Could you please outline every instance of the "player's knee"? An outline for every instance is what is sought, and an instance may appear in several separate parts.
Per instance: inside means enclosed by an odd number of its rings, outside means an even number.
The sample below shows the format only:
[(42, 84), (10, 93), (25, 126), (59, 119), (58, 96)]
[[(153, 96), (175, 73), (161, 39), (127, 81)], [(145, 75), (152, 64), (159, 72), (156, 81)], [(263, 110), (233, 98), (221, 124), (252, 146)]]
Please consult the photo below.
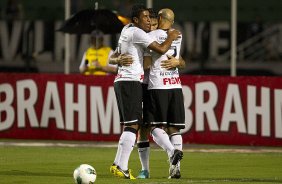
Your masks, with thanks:
[(139, 126), (137, 125), (131, 125), (129, 126), (125, 126), (123, 131), (126, 131), (131, 132), (136, 134), (138, 130)]
[(167, 132), (169, 135), (177, 133), (180, 131), (178, 128), (174, 127), (167, 127)]

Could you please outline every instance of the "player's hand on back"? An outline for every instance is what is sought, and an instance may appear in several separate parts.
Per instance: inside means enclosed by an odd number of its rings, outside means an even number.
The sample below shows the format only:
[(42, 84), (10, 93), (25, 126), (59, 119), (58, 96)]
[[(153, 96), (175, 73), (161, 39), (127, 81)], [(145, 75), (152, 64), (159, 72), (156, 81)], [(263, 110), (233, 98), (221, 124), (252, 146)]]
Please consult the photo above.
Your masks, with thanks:
[(179, 60), (172, 56), (168, 55), (167, 54), (168, 60), (165, 60), (161, 62), (161, 67), (168, 70), (171, 69), (173, 69), (178, 66), (180, 62), (179, 61)]
[(133, 62), (133, 60), (131, 56), (127, 54), (122, 54), (118, 56), (119, 65), (124, 66), (130, 66)]
[(168, 30), (167, 34), (168, 32), (168, 37), (170, 37), (174, 40), (178, 38), (181, 34), (181, 32), (175, 29), (172, 29)]

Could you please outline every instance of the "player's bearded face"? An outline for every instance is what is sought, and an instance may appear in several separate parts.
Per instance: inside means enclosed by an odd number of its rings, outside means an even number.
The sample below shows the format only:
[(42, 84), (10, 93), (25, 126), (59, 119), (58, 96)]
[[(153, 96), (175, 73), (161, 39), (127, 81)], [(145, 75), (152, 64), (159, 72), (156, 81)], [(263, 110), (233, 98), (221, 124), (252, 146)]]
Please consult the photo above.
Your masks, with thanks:
[(138, 21), (138, 27), (142, 29), (146, 32), (149, 32), (151, 28), (151, 24), (149, 15), (149, 11), (143, 11), (142, 13), (141, 11)]

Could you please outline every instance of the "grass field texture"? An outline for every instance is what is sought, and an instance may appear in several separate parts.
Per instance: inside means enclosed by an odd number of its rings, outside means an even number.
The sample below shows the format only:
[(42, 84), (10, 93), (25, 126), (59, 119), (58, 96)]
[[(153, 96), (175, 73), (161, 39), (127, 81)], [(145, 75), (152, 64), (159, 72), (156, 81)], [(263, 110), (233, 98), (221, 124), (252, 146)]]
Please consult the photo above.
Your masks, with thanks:
[[(255, 152), (251, 153), (225, 152), (192, 152), (184, 151), (184, 158), (181, 162), (181, 170), (182, 178), (178, 180), (168, 180), (168, 169), (167, 156), (163, 150), (155, 148), (151, 148), (150, 160), (151, 178), (146, 180), (127, 180), (117, 178), (110, 174), (109, 169), (115, 156), (116, 148), (94, 147), (34, 147), (0, 146), (0, 184), (16, 184), (74, 184), (73, 175), (73, 170), (80, 164), (85, 163), (93, 165), (97, 172), (97, 179), (95, 183), (99, 184), (132, 183), (165, 184), (171, 184), (175, 183), (179, 184), (190, 183), (257, 183), (282, 183), (282, 152), (271, 152), (267, 153)], [(129, 166), (132, 170), (135, 176), (141, 168), (136, 147), (132, 153), (130, 159)]]

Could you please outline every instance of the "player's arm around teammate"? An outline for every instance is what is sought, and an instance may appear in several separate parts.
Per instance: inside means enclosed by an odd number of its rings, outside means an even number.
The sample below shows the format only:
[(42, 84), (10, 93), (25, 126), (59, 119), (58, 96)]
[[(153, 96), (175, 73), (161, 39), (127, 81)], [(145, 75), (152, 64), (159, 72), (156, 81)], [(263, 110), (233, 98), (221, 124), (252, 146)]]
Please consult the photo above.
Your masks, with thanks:
[(133, 57), (133, 62), (128, 66), (121, 65), (118, 60), (111, 59), (111, 62), (118, 64), (118, 73), (114, 82), (114, 86), (119, 112), (121, 125), (124, 125), (123, 131), (119, 140), (117, 152), (113, 164), (109, 170), (118, 177), (129, 179), (134, 179), (128, 167), (128, 161), (136, 140), (136, 133), (139, 127), (139, 125), (143, 123), (142, 118), (142, 87), (141, 83), (144, 72), (143, 69), (143, 54), (146, 48), (149, 48), (159, 53), (163, 53), (169, 50), (171, 42), (179, 36), (179, 32), (174, 30), (170, 32), (168, 37), (161, 45), (145, 33), (150, 30), (150, 23), (149, 12), (145, 6), (133, 6), (131, 19), (133, 23), (126, 25), (122, 31), (118, 43), (117, 54), (127, 54)]
[[(172, 43), (171, 48), (167, 53), (160, 55), (157, 53), (151, 52), (152, 60), (152, 64), (149, 77), (149, 85), (148, 87), (149, 91), (150, 103), (149, 107), (150, 111), (149, 121), (153, 127), (151, 133), (154, 141), (166, 151), (170, 160), (170, 167), (169, 178), (180, 178), (180, 171), (179, 162), (182, 158), (183, 154), (182, 149), (182, 137), (178, 133), (180, 129), (185, 127), (184, 119), (185, 120), (183, 97), (181, 84), (179, 76), (178, 70), (175, 66), (180, 64), (176, 62), (180, 52), (182, 37), (180, 37)], [(150, 35), (161, 42), (168, 34), (174, 22), (174, 14), (172, 10), (168, 9), (163, 9), (159, 11), (159, 29), (150, 33)], [(167, 127), (172, 131), (168, 131), (168, 135), (161, 127)], [(173, 62), (162, 62), (170, 58), (171, 58)], [(166, 55), (169, 54), (177, 57), (175, 58)], [(168, 136), (171, 132), (172, 134)]]
[[(139, 157), (141, 164), (142, 168), (137, 178), (142, 179), (150, 178), (149, 177), (149, 172), (150, 174), (149, 165), (149, 155), (150, 149), (149, 136), (151, 129), (150, 123), (148, 121), (148, 117), (149, 111), (148, 104), (150, 104), (149, 99), (148, 92), (149, 72), (152, 62), (152, 56), (146, 56), (151, 54), (147, 53), (144, 57), (144, 80), (142, 86), (143, 84), (143, 121), (145, 122), (140, 128), (138, 132), (137, 144)], [(168, 69), (177, 67), (180, 68), (185, 67), (185, 62), (182, 58), (176, 59), (175, 57), (167, 55), (167, 60), (163, 61), (163, 68)], [(150, 13), (151, 21), (151, 31), (156, 30), (158, 26), (158, 16), (156, 12), (155, 12), (151, 9)]]
[(184, 59), (180, 56), (179, 59), (176, 59), (175, 57), (168, 55), (167, 54), (168, 60), (166, 60), (162, 61), (161, 66), (163, 68), (167, 69), (167, 70), (177, 67), (179, 69), (184, 69), (186, 67), (186, 63)]

